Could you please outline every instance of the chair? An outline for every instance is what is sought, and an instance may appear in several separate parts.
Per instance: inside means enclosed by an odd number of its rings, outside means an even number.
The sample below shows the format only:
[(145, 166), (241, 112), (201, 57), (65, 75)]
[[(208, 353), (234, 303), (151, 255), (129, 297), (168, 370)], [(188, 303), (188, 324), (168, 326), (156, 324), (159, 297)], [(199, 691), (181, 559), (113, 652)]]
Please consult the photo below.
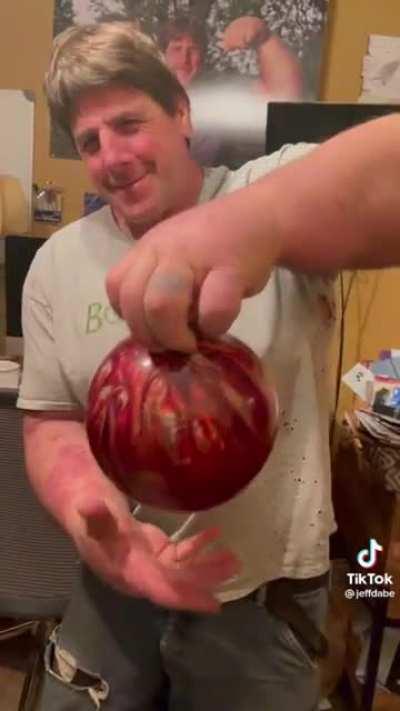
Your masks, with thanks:
[(0, 627), (0, 640), (30, 630), (35, 638), (35, 650), (28, 661), (28, 669), (19, 704), (19, 711), (33, 709), (42, 672), (42, 652), (52, 625), (62, 616), (70, 596), (77, 569), (77, 554), (71, 542), (37, 500), (26, 477), (24, 459), (22, 435), (22, 412), (15, 407), (17, 393), (14, 389), (0, 389), (0, 601), (0, 618), (11, 618), (14, 623)]

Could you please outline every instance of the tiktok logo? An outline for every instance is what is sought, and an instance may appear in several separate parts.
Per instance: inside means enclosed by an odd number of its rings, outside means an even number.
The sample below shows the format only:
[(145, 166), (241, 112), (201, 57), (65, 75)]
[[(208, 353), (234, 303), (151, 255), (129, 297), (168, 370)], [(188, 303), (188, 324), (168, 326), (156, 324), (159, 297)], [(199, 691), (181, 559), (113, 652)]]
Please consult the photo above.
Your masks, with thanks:
[(357, 555), (357, 561), (360, 566), (367, 569), (374, 567), (377, 561), (377, 552), (383, 551), (383, 547), (379, 545), (376, 539), (371, 538), (369, 541), (368, 547), (359, 551)]

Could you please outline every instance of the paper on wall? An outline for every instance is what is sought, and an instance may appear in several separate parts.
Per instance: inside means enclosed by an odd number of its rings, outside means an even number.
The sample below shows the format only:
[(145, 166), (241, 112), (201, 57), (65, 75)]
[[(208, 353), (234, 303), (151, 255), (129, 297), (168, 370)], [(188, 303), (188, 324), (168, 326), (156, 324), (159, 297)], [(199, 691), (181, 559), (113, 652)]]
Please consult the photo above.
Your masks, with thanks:
[(400, 37), (373, 34), (369, 36), (368, 49), (363, 61), (362, 72), (362, 89), (359, 101), (363, 103), (378, 103), (382, 102), (393, 103), (400, 102)]

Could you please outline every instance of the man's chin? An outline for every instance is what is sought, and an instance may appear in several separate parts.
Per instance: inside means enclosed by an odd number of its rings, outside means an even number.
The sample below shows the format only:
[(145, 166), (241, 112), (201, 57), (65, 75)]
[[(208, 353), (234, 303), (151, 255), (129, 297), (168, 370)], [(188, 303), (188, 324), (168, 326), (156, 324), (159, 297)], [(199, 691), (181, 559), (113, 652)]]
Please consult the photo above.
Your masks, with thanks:
[(121, 196), (114, 195), (109, 196), (111, 197), (110, 204), (116, 220), (119, 225), (122, 225), (133, 233), (138, 232), (142, 233), (156, 224), (162, 217), (163, 212), (158, 194), (153, 194), (133, 202), (133, 195), (130, 201), (128, 196), (124, 196), (123, 200)]
[(185, 72), (176, 71), (176, 76), (179, 81), (185, 88), (188, 87), (193, 80), (194, 79), (194, 75), (193, 73), (189, 74)]
[(152, 210), (140, 212), (128, 212), (124, 214), (123, 219), (125, 224), (134, 236), (140, 236), (157, 224), (161, 220), (161, 215), (158, 211)]

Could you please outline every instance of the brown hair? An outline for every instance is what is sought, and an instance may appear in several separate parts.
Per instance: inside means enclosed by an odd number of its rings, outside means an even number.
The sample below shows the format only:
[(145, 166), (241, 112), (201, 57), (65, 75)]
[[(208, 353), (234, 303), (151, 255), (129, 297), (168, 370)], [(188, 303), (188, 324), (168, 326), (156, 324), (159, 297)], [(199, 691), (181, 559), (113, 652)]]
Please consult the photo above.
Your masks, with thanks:
[(158, 39), (161, 49), (165, 52), (171, 42), (180, 38), (187, 34), (198, 46), (204, 58), (207, 48), (207, 35), (203, 24), (195, 18), (181, 14), (172, 19), (168, 20), (161, 28), (158, 33)]
[(170, 116), (175, 114), (178, 101), (182, 99), (189, 103), (187, 93), (178, 80), (167, 67), (159, 50), (151, 38), (139, 31), (134, 22), (114, 21), (72, 26), (57, 36), (54, 41), (52, 55), (44, 86), (52, 119), (69, 133), (71, 121), (77, 99), (85, 90), (111, 85), (124, 85), (144, 92), (160, 105)]

